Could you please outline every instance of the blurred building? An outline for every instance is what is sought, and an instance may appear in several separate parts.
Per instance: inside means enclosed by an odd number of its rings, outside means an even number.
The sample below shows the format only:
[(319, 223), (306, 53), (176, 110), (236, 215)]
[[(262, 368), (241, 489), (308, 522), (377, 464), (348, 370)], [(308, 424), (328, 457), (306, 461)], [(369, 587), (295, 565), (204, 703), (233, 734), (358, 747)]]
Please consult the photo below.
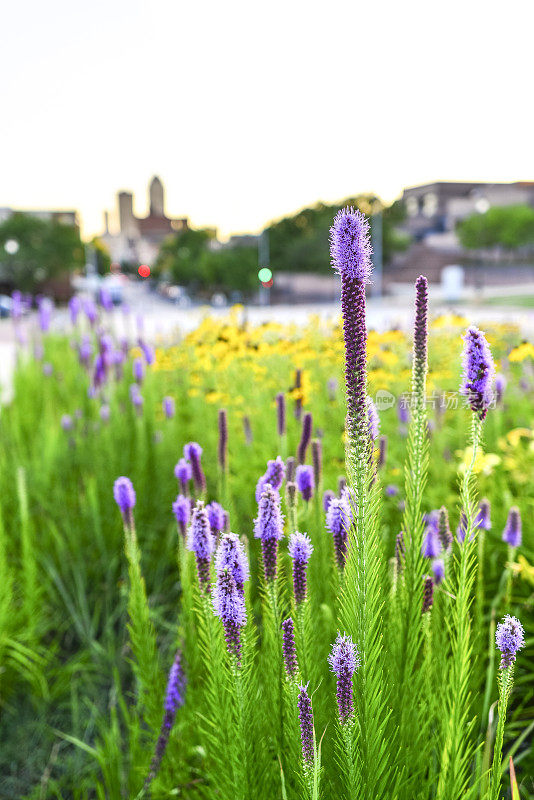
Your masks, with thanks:
[(188, 218), (169, 218), (165, 212), (165, 195), (163, 183), (158, 176), (153, 176), (148, 188), (148, 201), (149, 213), (145, 218), (136, 216), (133, 209), (134, 197), (133, 193), (126, 191), (117, 192), (117, 201), (119, 228), (118, 233), (111, 233), (109, 226), (109, 214), (105, 211), (105, 232), (99, 237), (108, 248), (112, 259), (118, 263), (145, 263), (151, 266), (156, 259), (162, 242), (168, 235), (185, 230), (188, 226)]
[(434, 245), (439, 248), (440, 242), (445, 246), (454, 246), (457, 242), (454, 229), (459, 221), (475, 213), (484, 213), (491, 207), (525, 204), (534, 206), (534, 182), (496, 183), (486, 183), (436, 182), (404, 189), (402, 198), (406, 211), (405, 230), (418, 241), (426, 240), (431, 237)]
[(15, 214), (22, 214), (26, 216), (31, 216), (46, 221), (52, 221), (71, 226), (79, 227), (79, 223), (78, 212), (74, 210), (23, 210), (4, 207), (0, 209), (0, 223), (4, 222), (9, 219)]

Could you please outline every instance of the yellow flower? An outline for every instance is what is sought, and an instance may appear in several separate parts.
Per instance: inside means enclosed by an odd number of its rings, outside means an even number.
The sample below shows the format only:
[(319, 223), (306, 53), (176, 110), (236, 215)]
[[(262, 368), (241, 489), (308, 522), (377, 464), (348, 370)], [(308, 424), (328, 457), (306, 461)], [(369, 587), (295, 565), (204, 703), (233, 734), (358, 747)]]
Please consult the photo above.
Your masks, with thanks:
[[(474, 473), (482, 473), (486, 475), (492, 474), (494, 467), (501, 463), (501, 459), (498, 455), (491, 453), (486, 454), (479, 448), (477, 452), (473, 469)], [(472, 447), (468, 447), (465, 451), (457, 451), (457, 455), (462, 459), (459, 468), (459, 473), (464, 474), (472, 460), (473, 451)]]
[(534, 358), (534, 345), (529, 342), (525, 342), (520, 345), (512, 350), (509, 355), (509, 361), (514, 362), (520, 362), (524, 361), (527, 357)]

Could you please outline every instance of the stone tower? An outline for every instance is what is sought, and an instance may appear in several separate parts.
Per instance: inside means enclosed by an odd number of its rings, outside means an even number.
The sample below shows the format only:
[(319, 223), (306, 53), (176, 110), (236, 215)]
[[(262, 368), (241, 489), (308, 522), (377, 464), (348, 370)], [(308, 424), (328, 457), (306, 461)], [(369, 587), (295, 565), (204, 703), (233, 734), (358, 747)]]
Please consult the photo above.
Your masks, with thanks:
[(149, 196), (150, 216), (159, 217), (165, 217), (164, 204), (164, 188), (159, 176), (154, 176), (151, 181), (149, 187)]

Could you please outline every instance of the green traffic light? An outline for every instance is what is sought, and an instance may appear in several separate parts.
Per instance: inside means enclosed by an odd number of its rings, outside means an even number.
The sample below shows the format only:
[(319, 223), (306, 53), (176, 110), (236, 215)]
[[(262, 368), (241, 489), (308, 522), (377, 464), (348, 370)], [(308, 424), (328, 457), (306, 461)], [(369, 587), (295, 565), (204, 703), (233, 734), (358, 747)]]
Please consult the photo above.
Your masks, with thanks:
[(259, 270), (258, 275), (259, 280), (263, 283), (267, 283), (271, 280), (272, 276), (272, 272), (268, 267), (264, 267)]

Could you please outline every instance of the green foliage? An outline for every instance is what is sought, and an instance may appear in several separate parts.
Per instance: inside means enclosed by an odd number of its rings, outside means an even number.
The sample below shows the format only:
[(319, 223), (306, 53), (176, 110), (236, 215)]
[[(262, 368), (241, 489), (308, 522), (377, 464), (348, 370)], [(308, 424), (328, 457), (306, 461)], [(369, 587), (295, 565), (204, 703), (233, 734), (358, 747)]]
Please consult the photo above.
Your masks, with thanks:
[[(360, 499), (345, 576), (338, 575), (320, 498), (298, 503), (292, 526), (309, 534), (315, 548), (308, 568), (308, 598), (303, 608), (295, 609), (286, 539), (281, 540), (277, 591), (262, 585), (260, 543), (252, 536), (255, 482), (277, 450), (275, 394), (293, 387), (294, 363), (289, 363), (286, 339), (277, 354), (259, 353), (245, 368), (226, 367), (235, 405), (229, 408), (229, 466), (223, 489), (217, 464), (217, 403), (210, 397), (224, 378), (198, 366), (200, 348), (239, 334), (257, 349), (260, 331), (226, 321), (205, 326), (173, 350), (158, 353), (157, 369), (149, 370), (143, 387), (144, 411), (138, 418), (127, 399), (132, 363), (125, 364), (126, 378), (105, 388), (112, 413), (109, 425), (100, 421), (98, 402), (87, 397), (89, 379), (79, 367), (68, 337), (48, 336), (43, 345), (55, 375), (44, 380), (40, 361), (21, 359), (15, 377), (15, 402), (1, 411), (0, 613), (1, 711), (0, 795), (8, 797), (140, 798), (162, 719), (165, 675), (178, 645), (183, 649), (187, 679), (186, 704), (179, 710), (151, 797), (215, 800), (321, 797), (435, 800), (437, 791), (444, 800), (486, 800), (495, 729), (492, 707), (497, 697), (492, 620), (506, 611), (524, 619), (528, 645), (518, 658), (500, 759), (499, 730), (495, 752), (501, 770), (514, 755), (523, 800), (529, 800), (532, 767), (534, 628), (528, 613), (532, 590), (527, 571), (534, 559), (529, 527), (512, 576), (500, 534), (513, 495), (527, 517), (534, 507), (529, 475), (534, 466), (529, 437), (515, 454), (520, 467), (514, 472), (502, 463), (490, 475), (476, 474), (482, 493), (491, 497), (494, 529), (486, 533), (485, 547), (454, 544), (446, 565), (446, 584), (436, 589), (433, 608), (422, 618), (419, 587), (411, 598), (408, 590), (430, 566), (420, 558), (421, 514), (445, 503), (457, 521), (457, 503), (474, 519), (475, 487), (468, 470), (458, 493), (457, 470), (466, 441), (466, 415), (457, 409), (441, 415), (427, 408), (435, 430), (429, 440), (425, 415), (413, 415), (408, 443), (399, 432), (394, 409), (381, 412), (382, 432), (389, 436), (388, 462), (375, 481), (374, 464), (353, 451), (347, 470)], [(246, 587), (247, 625), (243, 633), (243, 660), (239, 670), (227, 653), (220, 620), (212, 615), (209, 598), (199, 596), (194, 556), (186, 550), (169, 509), (177, 490), (173, 469), (185, 441), (201, 442), (210, 500), (227, 497), (232, 529), (246, 540), (252, 576)], [(325, 383), (343, 369), (333, 356), (319, 360), (320, 334), (316, 328), (291, 334), (302, 343), (298, 359), (311, 350), (304, 407), (314, 412), (314, 427), (323, 432), (324, 486), (333, 489), (344, 466), (344, 401), (341, 389), (330, 400)], [(313, 699), (317, 754), (312, 780), (303, 783), (295, 684), (286, 679), (281, 657), (280, 620), (291, 614), (295, 622), (300, 674)], [(530, 378), (520, 363), (510, 363), (505, 407), (490, 409), (484, 425), (485, 453), (497, 453), (511, 427), (532, 428), (533, 411), (519, 382)], [(364, 659), (354, 680), (355, 718), (350, 728), (341, 728), (337, 718), (335, 682), (326, 660), (337, 630), (352, 635)], [(461, 343), (458, 331), (445, 339), (442, 326), (430, 338), (431, 380), (457, 386)], [(111, 491), (114, 479), (126, 473), (137, 490), (136, 523), (139, 538), (125, 537)], [(402, 574), (387, 566), (401, 525), (413, 542)], [(285, 455), (295, 452), (301, 431), (289, 393)], [(383, 486), (400, 480), (402, 460), (406, 460), (406, 490), (394, 499), (385, 495)], [(163, 419), (160, 400), (169, 393), (178, 401), (175, 419)], [(83, 414), (71, 432), (61, 431), (60, 416), (79, 408)], [(404, 358), (402, 378), (390, 378), (390, 390), (398, 394), (409, 389)], [(250, 416), (254, 440), (247, 446), (242, 430), (242, 411)], [(453, 350), (451, 371), (444, 377), (436, 377), (446, 351)], [(514, 332), (494, 347), (503, 359), (517, 337)], [(391, 331), (386, 352), (395, 354)], [(510, 607), (504, 607), (510, 577)], [(522, 555), (528, 564), (517, 574)], [(161, 367), (175, 357), (174, 368)]]
[(383, 260), (387, 264), (394, 252), (406, 249), (409, 242), (396, 228), (404, 219), (404, 211), (402, 203), (398, 202), (387, 208), (375, 195), (359, 195), (331, 205), (319, 203), (312, 207), (303, 209), (295, 214), (274, 222), (266, 230), (269, 242), (270, 264), (274, 271), (331, 273), (331, 266), (329, 256), (329, 233), (333, 217), (339, 209), (348, 205), (358, 208), (366, 214), (382, 212)]
[[(3, 279), (8, 282), (15, 288), (34, 292), (45, 282), (58, 277), (65, 273), (81, 267), (84, 263), (84, 253), (79, 231), (77, 227), (53, 221), (47, 221), (28, 215), (17, 213), (0, 224), (0, 268)], [(11, 239), (19, 245), (16, 253), (6, 252), (5, 245)]]
[(534, 245), (534, 208), (524, 205), (515, 205), (503, 207), (494, 207), (482, 214), (474, 214), (459, 223), (457, 227), (458, 236), (462, 245), (469, 249), (500, 247), (514, 250), (524, 246)]
[(111, 264), (111, 259), (107, 246), (97, 237), (92, 237), (90, 244), (94, 254), (93, 257), (96, 262), (96, 266), (97, 270), (100, 275), (105, 275), (109, 273)]

